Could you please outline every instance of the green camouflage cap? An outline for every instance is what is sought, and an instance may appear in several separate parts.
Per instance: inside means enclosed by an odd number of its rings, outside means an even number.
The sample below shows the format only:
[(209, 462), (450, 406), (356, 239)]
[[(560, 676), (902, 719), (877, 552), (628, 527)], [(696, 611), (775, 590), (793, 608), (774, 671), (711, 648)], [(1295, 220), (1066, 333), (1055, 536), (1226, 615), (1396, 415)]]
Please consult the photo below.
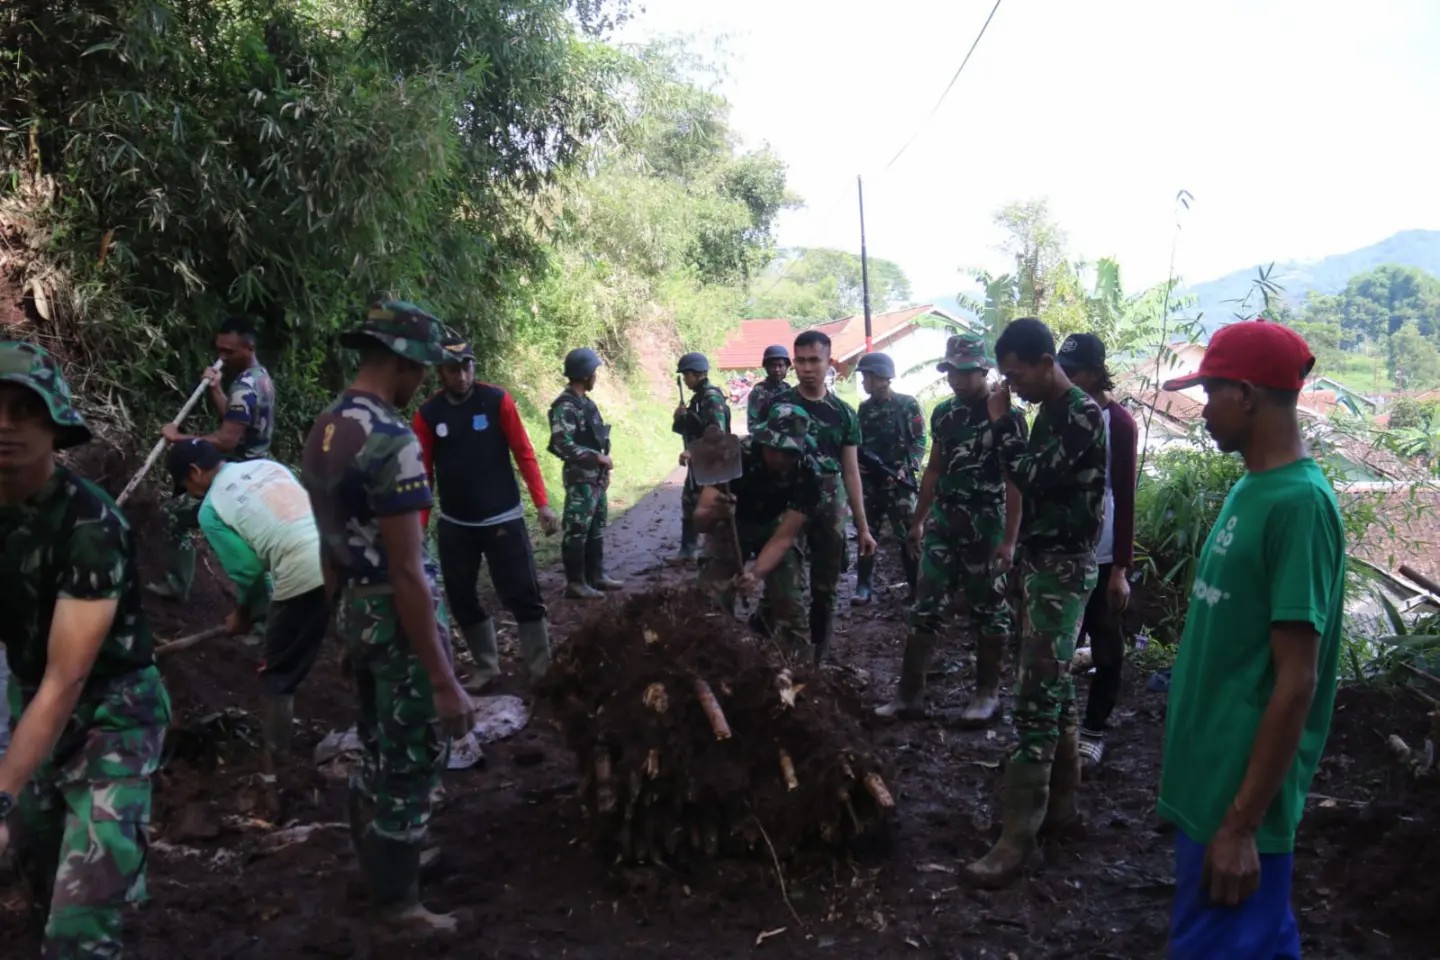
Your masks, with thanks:
[(429, 366), (439, 364), (447, 358), (442, 343), (444, 328), (440, 321), (416, 305), (403, 301), (384, 301), (371, 304), (362, 323), (355, 329), (342, 335), (340, 339), (342, 345), (356, 350), (368, 340), (377, 340), (397, 354), (412, 361)]
[(55, 449), (64, 449), (88, 442), (93, 437), (90, 430), (74, 405), (70, 389), (57, 361), (41, 347), (21, 341), (0, 341), (0, 382), (16, 383), (32, 390), (44, 400), (57, 431)]
[(945, 358), (936, 366), (939, 372), (967, 372), (977, 370), (991, 370), (994, 366), (985, 339), (982, 335), (973, 333), (951, 335), (947, 341)]
[(777, 403), (771, 407), (764, 422), (753, 434), (753, 443), (778, 450), (804, 454), (811, 452), (811, 441), (809, 432), (811, 417), (805, 409), (797, 405), (786, 403)]

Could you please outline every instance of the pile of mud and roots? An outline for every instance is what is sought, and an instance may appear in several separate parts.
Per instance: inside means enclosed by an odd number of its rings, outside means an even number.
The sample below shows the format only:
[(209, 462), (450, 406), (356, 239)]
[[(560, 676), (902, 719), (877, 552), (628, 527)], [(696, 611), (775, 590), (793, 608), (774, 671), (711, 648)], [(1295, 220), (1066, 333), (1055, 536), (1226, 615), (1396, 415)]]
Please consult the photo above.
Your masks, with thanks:
[(674, 865), (717, 856), (754, 854), (779, 860), (881, 846), (895, 804), (869, 738), (856, 720), (863, 708), (855, 691), (844, 686), (835, 673), (807, 669), (721, 614), (695, 589), (670, 589), (634, 596), (623, 605), (598, 610), (574, 632), (542, 688), (580, 765), (580, 799), (588, 821), (587, 838), (603, 856), (627, 862)]

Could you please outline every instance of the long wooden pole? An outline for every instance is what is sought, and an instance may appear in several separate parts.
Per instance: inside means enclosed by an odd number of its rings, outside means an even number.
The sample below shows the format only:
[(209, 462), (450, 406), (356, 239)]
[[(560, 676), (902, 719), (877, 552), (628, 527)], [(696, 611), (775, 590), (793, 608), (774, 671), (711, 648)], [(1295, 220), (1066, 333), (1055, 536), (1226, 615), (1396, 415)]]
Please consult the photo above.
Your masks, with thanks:
[[(116, 501), (117, 505), (123, 505), (165, 450), (169, 442), (162, 437), (155, 445), (139, 470), (119, 495)], [(171, 421), (171, 425), (178, 427), (187, 417), (209, 385), (208, 379), (202, 378), (176, 417)], [(219, 371), (223, 360), (217, 359), (210, 369)]]

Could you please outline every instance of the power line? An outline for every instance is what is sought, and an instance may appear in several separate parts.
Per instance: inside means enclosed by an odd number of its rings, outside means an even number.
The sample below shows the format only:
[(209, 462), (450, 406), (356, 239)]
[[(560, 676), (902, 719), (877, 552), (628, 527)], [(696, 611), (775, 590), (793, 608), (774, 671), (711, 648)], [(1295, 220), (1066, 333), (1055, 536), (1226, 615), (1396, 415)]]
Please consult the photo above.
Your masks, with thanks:
[(930, 112), (914, 133), (883, 168), (882, 172), (888, 171), (925, 129), (955, 85), (969, 61), (1000, 5), (1003, 0), (997, 0), (964, 58)]

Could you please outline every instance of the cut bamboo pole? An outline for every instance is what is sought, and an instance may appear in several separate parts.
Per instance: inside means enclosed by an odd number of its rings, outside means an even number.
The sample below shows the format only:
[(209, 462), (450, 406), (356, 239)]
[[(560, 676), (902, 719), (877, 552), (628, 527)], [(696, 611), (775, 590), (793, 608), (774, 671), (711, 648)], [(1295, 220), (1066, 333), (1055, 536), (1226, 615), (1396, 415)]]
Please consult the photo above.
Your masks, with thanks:
[(710, 686), (702, 678), (695, 678), (694, 683), (695, 692), (711, 726), (717, 740), (722, 741), (730, 739), (732, 735), (724, 714)]
[(787, 786), (788, 791), (795, 791), (799, 786), (794, 767), (793, 761), (785, 749), (781, 748), (779, 751), (779, 761), (782, 773)]
[(894, 799), (878, 773), (872, 771), (865, 775), (863, 782), (866, 789), (882, 809), (893, 809), (895, 805)]

